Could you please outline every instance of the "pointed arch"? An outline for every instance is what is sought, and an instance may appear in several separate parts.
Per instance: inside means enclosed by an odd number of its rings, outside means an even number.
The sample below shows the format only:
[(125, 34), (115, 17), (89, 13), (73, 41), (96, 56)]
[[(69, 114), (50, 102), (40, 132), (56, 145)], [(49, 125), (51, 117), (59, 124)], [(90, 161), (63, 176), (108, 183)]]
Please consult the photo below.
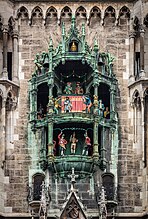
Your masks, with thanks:
[(42, 9), (38, 6), (37, 6), (32, 10), (31, 17), (31, 22), (33, 25), (36, 24), (41, 23), (43, 18), (43, 13)]
[(24, 19), (30, 18), (29, 17), (28, 9), (24, 6), (20, 7), (17, 11), (17, 16), (18, 20), (19, 18)]
[(57, 11), (55, 7), (52, 6), (48, 8), (46, 12), (46, 18), (44, 19), (51, 18), (49, 19), (56, 18), (57, 20)]
[(50, 21), (55, 22), (53, 21), (57, 21), (58, 17), (56, 8), (52, 6), (48, 8), (46, 12), (45, 19), (45, 23), (46, 25), (50, 23)]
[(32, 10), (31, 17), (42, 18), (43, 17), (43, 13), (42, 9), (38, 6), (37, 6)]
[(96, 6), (95, 6), (91, 9), (89, 17), (89, 21), (90, 25), (95, 25), (99, 23), (100, 23), (101, 17), (101, 12), (100, 8), (99, 8)]
[(100, 8), (99, 8), (96, 6), (95, 6), (91, 9), (90, 14), (90, 18), (98, 18), (99, 17), (100, 19), (101, 15), (101, 11)]
[(75, 17), (77, 18), (81, 18), (86, 19), (87, 17), (86, 9), (82, 6), (78, 7), (75, 13)]
[(121, 17), (129, 19), (130, 17), (130, 11), (128, 7), (124, 6), (120, 9), (119, 13), (119, 17)]
[(115, 23), (116, 18), (116, 14), (115, 10), (112, 6), (108, 6), (105, 11), (104, 14), (104, 23), (105, 25), (109, 25), (110, 27), (111, 23)]
[(137, 107), (140, 107), (141, 103), (141, 100), (139, 91), (136, 89), (134, 92), (132, 97), (134, 105)]
[(70, 7), (66, 6), (61, 10), (61, 18), (66, 18), (71, 19), (72, 15), (72, 11)]

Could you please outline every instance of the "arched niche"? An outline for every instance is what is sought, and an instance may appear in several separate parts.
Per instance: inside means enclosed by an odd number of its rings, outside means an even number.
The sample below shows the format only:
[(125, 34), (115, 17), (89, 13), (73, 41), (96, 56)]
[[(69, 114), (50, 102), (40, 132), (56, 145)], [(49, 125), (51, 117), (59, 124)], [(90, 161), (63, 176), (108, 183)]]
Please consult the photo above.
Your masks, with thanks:
[(17, 19), (19, 19), (21, 23), (21, 25), (26, 24), (24, 25), (28, 24), (29, 16), (28, 9), (24, 6), (23, 6), (19, 8), (17, 12)]
[(42, 119), (47, 113), (48, 98), (49, 94), (49, 89), (47, 83), (44, 83), (40, 84), (37, 88), (37, 109), (39, 117), (41, 116)]
[(128, 7), (124, 6), (120, 9), (119, 14), (119, 25), (127, 25), (129, 21), (130, 17), (130, 11)]
[[(90, 82), (92, 78), (92, 69), (85, 61), (84, 65), (81, 60), (68, 60), (70, 61), (66, 61), (64, 64), (60, 63), (55, 69), (55, 73), (58, 87), (61, 89), (63, 95), (64, 93), (65, 95), (65, 88), (67, 85), (67, 83), (71, 83), (72, 89), (72, 90), (71, 94), (75, 94), (77, 83), (80, 83), (80, 85), (83, 89), (83, 93), (82, 94), (86, 92), (86, 89)], [(86, 79), (90, 78), (89, 79), (89, 80)]]
[(35, 173), (37, 174), (33, 175), (32, 179), (33, 189), (33, 200), (35, 201), (36, 200), (37, 201), (41, 199), (42, 184), (43, 184), (45, 177), (44, 175), (40, 173)]
[(38, 25), (42, 23), (43, 17), (43, 13), (42, 9), (38, 6), (37, 6), (32, 10), (31, 17), (31, 21), (32, 25)]
[(104, 24), (105, 26), (109, 26), (114, 25), (116, 19), (116, 15), (115, 10), (112, 6), (108, 6), (105, 11), (104, 14)]
[[(59, 138), (58, 138), (60, 133), (64, 134), (64, 139), (65, 139), (67, 143), (66, 142), (65, 148), (64, 155), (73, 155), (72, 150), (72, 143), (71, 139), (73, 135), (74, 134), (75, 134), (75, 138), (77, 139), (75, 151), (74, 155), (92, 156), (93, 150), (93, 125), (79, 122), (65, 122), (67, 123), (63, 123), (56, 125), (55, 123), (53, 130), (54, 149), (54, 155), (57, 156), (61, 156), (61, 152), (59, 142)], [(87, 131), (87, 135), (90, 139), (91, 144), (89, 148), (88, 149), (88, 153), (86, 153), (82, 150), (85, 148), (85, 141), (86, 133)]]
[(55, 7), (52, 6), (48, 8), (46, 12), (46, 14), (45, 21), (46, 25), (55, 23), (56, 21), (57, 23), (57, 11)]
[[(107, 84), (103, 83), (100, 83), (99, 87), (98, 88), (98, 96), (99, 102), (101, 99), (104, 108), (104, 112), (107, 107), (108, 107), (109, 112), (110, 110), (110, 103), (111, 105), (110, 100), (110, 88)], [(114, 104), (116, 103), (111, 103)]]
[(71, 8), (70, 8), (67, 6), (65, 6), (61, 11), (61, 17), (60, 15), (61, 21), (62, 22), (70, 22), (72, 17), (72, 12)]
[(96, 6), (95, 6), (91, 9), (89, 19), (90, 27), (95, 27), (100, 24), (101, 18), (101, 10)]
[(107, 173), (103, 173), (102, 176), (102, 184), (105, 190), (106, 194), (106, 199), (109, 200), (114, 200), (115, 198), (115, 188), (114, 175), (111, 173), (109, 172), (105, 172)]

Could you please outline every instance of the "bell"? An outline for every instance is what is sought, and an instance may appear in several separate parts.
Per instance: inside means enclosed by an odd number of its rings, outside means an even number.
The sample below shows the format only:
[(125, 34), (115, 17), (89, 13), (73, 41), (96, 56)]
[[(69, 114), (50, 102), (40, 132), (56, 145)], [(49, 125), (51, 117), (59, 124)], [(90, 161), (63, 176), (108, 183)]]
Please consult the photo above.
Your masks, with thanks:
[(104, 65), (104, 64), (103, 60), (101, 56), (99, 56), (98, 59), (98, 65), (100, 66)]
[(76, 52), (77, 51), (77, 47), (74, 41), (73, 40), (72, 45), (70, 49), (72, 52)]

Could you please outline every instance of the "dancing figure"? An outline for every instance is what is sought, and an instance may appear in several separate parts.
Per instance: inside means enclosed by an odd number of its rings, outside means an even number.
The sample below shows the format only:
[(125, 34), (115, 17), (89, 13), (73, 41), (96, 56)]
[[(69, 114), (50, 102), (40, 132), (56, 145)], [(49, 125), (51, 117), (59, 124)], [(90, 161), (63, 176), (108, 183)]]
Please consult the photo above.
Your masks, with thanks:
[(64, 102), (64, 112), (67, 113), (67, 112), (71, 112), (72, 108), (72, 105), (70, 100), (69, 97), (66, 97), (65, 101)]
[(89, 96), (86, 95), (82, 97), (83, 101), (86, 106), (86, 110), (85, 108), (86, 113), (90, 113), (90, 109), (92, 105), (92, 104), (91, 100)]
[(75, 94), (83, 94), (83, 89), (80, 85), (80, 82), (78, 82), (76, 83)]
[(87, 130), (84, 135), (85, 139), (85, 142), (84, 147), (82, 153), (82, 155), (86, 155), (87, 157), (89, 149), (91, 146), (91, 139), (88, 137)]
[(76, 149), (76, 145), (78, 141), (78, 140), (75, 136), (75, 132), (72, 132), (74, 133), (70, 136), (71, 148), (71, 154), (75, 154)]
[(73, 92), (73, 91), (72, 87), (71, 82), (67, 82), (67, 85), (65, 86), (64, 93), (67, 94), (72, 94)]
[(60, 155), (63, 156), (64, 156), (64, 153), (66, 149), (67, 140), (64, 138), (66, 136), (61, 132), (58, 136), (59, 142), (58, 143), (60, 147)]
[(102, 104), (102, 100), (99, 100), (98, 103), (98, 112), (99, 116), (103, 117), (103, 113), (105, 108), (103, 102)]
[(58, 114), (61, 107), (60, 101), (61, 97), (58, 97), (54, 99), (54, 110), (55, 114)]

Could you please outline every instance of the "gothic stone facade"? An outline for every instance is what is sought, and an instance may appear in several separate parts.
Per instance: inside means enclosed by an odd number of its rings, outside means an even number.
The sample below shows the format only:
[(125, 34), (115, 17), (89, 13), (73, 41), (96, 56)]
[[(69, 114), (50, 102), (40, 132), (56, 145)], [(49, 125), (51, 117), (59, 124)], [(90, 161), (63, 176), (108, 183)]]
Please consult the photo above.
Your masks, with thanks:
[[(35, 208), (36, 215), (44, 215), (44, 210), (38, 209), (41, 202), (32, 202), (30, 195), (27, 190), (34, 186), (34, 176), (41, 174), (45, 180), (46, 188), (50, 185), (49, 195), (48, 200), (43, 198), (43, 203), (48, 201), (47, 212), (47, 216), (52, 218), (61, 217), (85, 218), (94, 217), (98, 217), (133, 218), (147, 218), (148, 204), (148, 184), (147, 180), (148, 162), (148, 63), (148, 4), (147, 0), (127, 1), (95, 1), (91, 0), (83, 1), (46, 1), (0, 0), (0, 7), (0, 123), (0, 218), (31, 218), (31, 214)], [(53, 181), (53, 175), (50, 169), (43, 165), (40, 158), (40, 152), (37, 147), (40, 143), (40, 138), (42, 133), (33, 129), (30, 123), (31, 101), (29, 97), (30, 93), (30, 81), (35, 70), (35, 65), (34, 61), (37, 53), (48, 52), (50, 41), (51, 38), (53, 49), (57, 48), (62, 39), (62, 24), (65, 23), (65, 33), (70, 29), (72, 17), (75, 17), (76, 26), (79, 32), (85, 35), (85, 39), (89, 47), (93, 50), (95, 42), (97, 42), (99, 52), (109, 52), (115, 58), (113, 62), (113, 70), (116, 80), (116, 87), (115, 102), (115, 110), (117, 114), (117, 119), (116, 128), (117, 132), (115, 140), (107, 143), (113, 144), (110, 151), (108, 144), (104, 147), (106, 164), (103, 168), (97, 167), (98, 169), (91, 180), (85, 178), (81, 179), (77, 179), (73, 172), (71, 176), (71, 190), (70, 187), (70, 180), (60, 177), (54, 177), (54, 184)], [(101, 215), (100, 204), (101, 200), (106, 200), (106, 198), (100, 198), (100, 187), (101, 183), (100, 176), (108, 171), (114, 174), (117, 193), (116, 200), (112, 200), (112, 204), (113, 210), (110, 215), (109, 209), (106, 213), (107, 200), (102, 206), (105, 208), (105, 215)], [(69, 207), (75, 205), (80, 209), (79, 216), (75, 214), (67, 216), (65, 212)], [(74, 184), (78, 190), (77, 195), (74, 189)], [(81, 29), (84, 24), (85, 30), (85, 34)], [(53, 164), (52, 155), (49, 160)], [(33, 142), (37, 139), (36, 145)], [(97, 187), (96, 191), (93, 187)]]

